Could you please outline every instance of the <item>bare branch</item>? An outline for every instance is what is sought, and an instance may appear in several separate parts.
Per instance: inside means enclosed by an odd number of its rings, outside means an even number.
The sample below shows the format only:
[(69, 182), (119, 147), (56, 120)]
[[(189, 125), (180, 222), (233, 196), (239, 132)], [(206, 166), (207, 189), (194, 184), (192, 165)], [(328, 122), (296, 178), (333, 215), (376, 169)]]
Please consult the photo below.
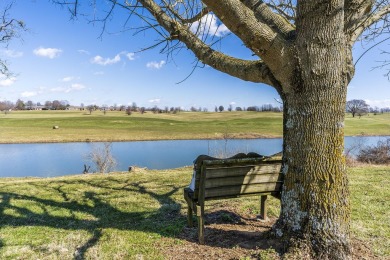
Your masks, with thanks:
[(212, 48), (200, 40), (195, 34), (191, 32), (188, 26), (185, 26), (177, 22), (171, 18), (152, 0), (140, 0), (139, 2), (156, 18), (160, 25), (168, 31), (173, 39), (177, 39), (181, 41), (191, 50), (192, 50), (200, 61), (218, 70), (247, 81), (260, 82), (275, 86), (268, 68), (262, 61), (248, 61), (232, 57), (212, 49)]
[[(22, 32), (27, 30), (25, 25), (23, 21), (15, 19), (9, 17), (9, 13), (14, 3), (13, 0), (11, 3), (5, 6), (0, 18), (0, 44), (5, 46), (6, 49), (10, 41), (15, 38), (20, 38)], [(0, 59), (0, 74), (9, 77), (13, 76), (9, 70), (7, 61)]]
[(296, 8), (294, 4), (293, 4), (291, 0), (270, 0), (268, 4), (267, 5), (273, 10), (277, 13), (282, 16), (289, 21), (294, 22), (295, 22), (296, 16)]
[[(384, 33), (390, 33), (390, 23), (389, 19), (390, 9), (390, 2), (387, 0), (381, 0), (376, 2), (372, 0), (368, 1), (358, 0), (350, 0), (346, 2), (350, 5), (346, 5), (346, 19), (345, 32), (349, 35), (351, 44), (355, 42), (359, 39), (368, 41), (374, 39), (380, 35)], [(362, 37), (361, 37), (363, 33), (366, 34)]]

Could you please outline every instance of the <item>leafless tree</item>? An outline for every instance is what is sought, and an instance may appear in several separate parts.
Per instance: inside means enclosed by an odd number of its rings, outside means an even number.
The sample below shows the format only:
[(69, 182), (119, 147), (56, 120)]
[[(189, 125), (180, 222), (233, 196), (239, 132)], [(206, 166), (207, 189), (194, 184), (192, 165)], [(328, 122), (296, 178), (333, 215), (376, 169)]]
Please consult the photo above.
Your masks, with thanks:
[(114, 157), (112, 155), (112, 143), (108, 142), (104, 142), (106, 143), (96, 144), (94, 145), (92, 150), (90, 154), (88, 155), (88, 159), (95, 165), (96, 169), (97, 172), (102, 173), (107, 173), (114, 170), (116, 166), (116, 161)]
[(353, 118), (356, 115), (363, 114), (368, 112), (369, 108), (369, 106), (364, 100), (360, 100), (354, 99), (355, 100), (351, 100), (346, 103), (346, 112), (351, 113)]
[[(5, 1), (0, 4), (0, 42), (0, 46), (7, 48), (10, 41), (16, 38), (20, 38), (22, 32), (27, 30), (25, 25), (23, 21), (11, 17), (10, 12), (15, 1)], [(8, 77), (13, 76), (9, 69), (7, 61), (4, 59), (0, 58), (0, 75), (4, 75)]]
[[(94, 0), (88, 1), (66, 0), (55, 0), (55, 2), (66, 5), (75, 17), (93, 6), (94, 15), (90, 20), (102, 23), (103, 33), (110, 20), (119, 12), (124, 11), (127, 15), (121, 31), (131, 30), (135, 33), (154, 31), (149, 34), (158, 38), (143, 50), (159, 46), (170, 58), (185, 48), (193, 52), (197, 60), (194, 67), (208, 66), (242, 80), (267, 84), (277, 90), (283, 102), (284, 127), (283, 162), (282, 172), (284, 176), (280, 216), (273, 229), (275, 234), (291, 242), (288, 247), (302, 249), (289, 251), (312, 256), (319, 259), (351, 259), (351, 251), (349, 239), (350, 213), (348, 182), (343, 152), (344, 142), (343, 136), (347, 86), (355, 74), (355, 64), (351, 50), (357, 41), (372, 47), (388, 38), (390, 31), (390, 0), (245, 0)], [(236, 37), (253, 55), (253, 60), (234, 57), (218, 49), (219, 43), (227, 37)]]

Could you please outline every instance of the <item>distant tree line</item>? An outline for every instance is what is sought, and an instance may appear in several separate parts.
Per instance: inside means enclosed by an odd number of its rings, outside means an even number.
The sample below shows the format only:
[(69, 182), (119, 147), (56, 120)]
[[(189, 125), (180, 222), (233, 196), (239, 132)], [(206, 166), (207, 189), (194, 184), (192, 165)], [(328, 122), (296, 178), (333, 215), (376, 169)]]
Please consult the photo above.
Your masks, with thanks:
[(69, 102), (65, 100), (59, 100), (47, 101), (43, 104), (39, 102), (36, 103), (30, 100), (26, 102), (20, 99), (19, 99), (14, 103), (10, 101), (0, 101), (0, 111), (22, 110), (65, 110), (69, 108), (70, 106)]
[(368, 113), (372, 113), (375, 115), (381, 113), (385, 113), (390, 112), (390, 108), (389, 107), (385, 108), (371, 107), (366, 103), (366, 101), (358, 99), (354, 99), (346, 102), (346, 111), (347, 113), (351, 113), (352, 117), (358, 116), (360, 119), (360, 117), (368, 114)]
[[(10, 101), (0, 101), (0, 111), (8, 112), (14, 110), (59, 110), (76, 109), (88, 111), (90, 114), (95, 111), (101, 111), (105, 114), (109, 111), (122, 111), (128, 115), (135, 113), (142, 113), (150, 112), (156, 114), (168, 113), (175, 114), (183, 111), (200, 112), (210, 112), (206, 107), (197, 107), (193, 106), (186, 110), (180, 107), (170, 107), (166, 106), (163, 108), (158, 107), (157, 105), (152, 107), (140, 107), (134, 102), (129, 106), (115, 104), (111, 106), (104, 104), (100, 106), (93, 104), (85, 106), (82, 102), (79, 106), (71, 106), (67, 100), (59, 100), (47, 101), (43, 103), (39, 102), (36, 103), (30, 100), (26, 101), (19, 99), (14, 103)], [(368, 114), (369, 113), (377, 114), (390, 112), (390, 107), (383, 108), (375, 107), (371, 107), (363, 100), (354, 99), (347, 102), (346, 105), (346, 113), (351, 113), (353, 117), (357, 116), (360, 117)], [(231, 103), (226, 110), (230, 112), (235, 111), (273, 112), (283, 112), (283, 105), (275, 106), (271, 104), (266, 104), (258, 106), (239, 107), (241, 106), (234, 107)], [(214, 112), (224, 112), (225, 108), (223, 105), (215, 106)]]

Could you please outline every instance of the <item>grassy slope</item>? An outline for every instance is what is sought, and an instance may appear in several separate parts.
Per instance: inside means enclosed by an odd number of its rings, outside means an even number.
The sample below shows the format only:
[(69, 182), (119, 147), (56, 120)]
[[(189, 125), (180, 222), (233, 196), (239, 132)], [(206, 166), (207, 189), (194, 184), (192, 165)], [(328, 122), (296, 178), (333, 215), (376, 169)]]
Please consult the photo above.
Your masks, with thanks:
[[(232, 138), (282, 137), (282, 113), (237, 112), (209, 113), (197, 113), (185, 112), (177, 114), (157, 114), (147, 113), (141, 116), (138, 112), (128, 116), (121, 112), (109, 112), (104, 116), (102, 112), (96, 111), (91, 114), (79, 111), (16, 111), (9, 114), (0, 114), (0, 143), (37, 142), (48, 142), (93, 141), (119, 141), (169, 139), (211, 139), (227, 137)], [(358, 118), (346, 117), (346, 135), (390, 135), (390, 113), (380, 115)], [(55, 125), (61, 126), (58, 130), (51, 129)]]
[[(146, 259), (163, 259), (161, 247), (178, 245), (182, 241), (175, 237), (185, 225), (185, 212), (186, 208), (182, 195), (182, 188), (188, 184), (191, 174), (191, 168), (183, 168), (164, 171), (149, 171), (137, 173), (120, 173), (105, 175), (84, 175), (45, 179), (30, 178), (0, 179), (0, 209), (2, 214), (0, 220), (0, 259), (75, 259), (141, 259), (141, 255)], [(389, 167), (367, 167), (350, 169), (352, 216), (352, 234), (369, 243), (379, 256), (390, 256), (390, 216), (385, 212), (390, 212), (390, 190), (389, 185), (390, 171)], [(227, 201), (229, 205), (235, 204), (240, 212), (245, 213), (258, 209), (258, 197)], [(276, 217), (278, 213), (278, 200), (270, 199), (269, 215)], [(209, 202), (208, 210), (221, 202)]]

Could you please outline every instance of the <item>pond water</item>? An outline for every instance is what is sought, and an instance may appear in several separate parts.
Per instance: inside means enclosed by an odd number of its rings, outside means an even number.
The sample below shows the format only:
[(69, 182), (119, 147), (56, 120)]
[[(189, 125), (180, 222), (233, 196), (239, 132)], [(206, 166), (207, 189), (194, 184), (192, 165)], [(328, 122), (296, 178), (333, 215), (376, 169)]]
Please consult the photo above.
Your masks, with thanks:
[[(224, 157), (224, 155), (230, 156), (239, 152), (255, 152), (265, 155), (271, 155), (282, 151), (282, 139), (245, 139), (243, 140), (185, 140), (163, 141), (119, 142), (112, 143), (112, 154), (117, 162), (116, 170), (121, 171), (127, 171), (129, 166), (146, 167), (150, 169), (163, 169), (174, 168), (191, 165), (194, 159), (201, 154), (208, 154), (212, 156), (218, 155)], [(84, 164), (91, 166), (91, 171), (94, 166), (88, 159), (88, 155), (92, 152), (93, 149), (102, 145), (98, 143), (55, 143), (53, 144), (0, 144), (0, 177), (24, 177), (28, 176), (41, 177), (50, 177), (82, 173), (84, 169)], [(375, 145), (379, 140), (383, 140), (390, 137), (346, 137), (345, 144), (347, 148), (358, 143), (362, 143), (365, 145)]]

